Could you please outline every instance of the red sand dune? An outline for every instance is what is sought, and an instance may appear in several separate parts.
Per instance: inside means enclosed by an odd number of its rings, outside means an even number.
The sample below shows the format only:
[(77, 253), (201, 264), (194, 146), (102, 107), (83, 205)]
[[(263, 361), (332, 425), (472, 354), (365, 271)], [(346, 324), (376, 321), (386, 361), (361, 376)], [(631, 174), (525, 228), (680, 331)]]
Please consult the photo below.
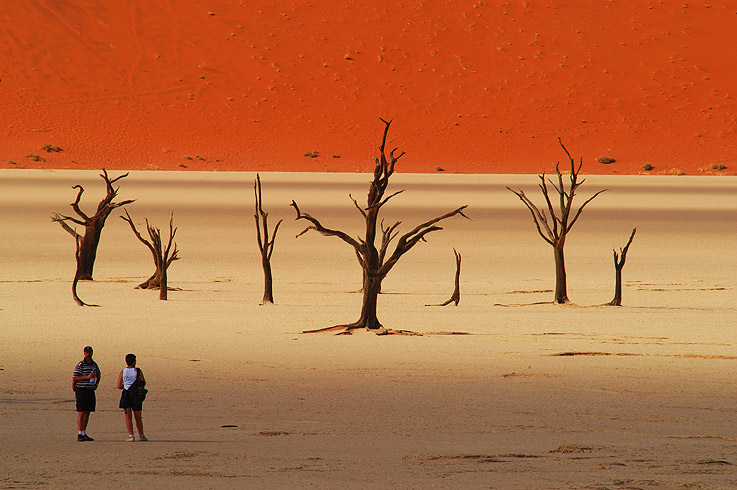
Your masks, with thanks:
[[(133, 0), (12, 0), (0, 8), (0, 107), (3, 123), (0, 132), (0, 168), (66, 168), (333, 171), (369, 171), (384, 127), (379, 118), (393, 119), (389, 144), (405, 151), (399, 172), (532, 173), (551, 170), (551, 163), (566, 160), (556, 138), (560, 136), (577, 161), (582, 156), (586, 173), (640, 173), (645, 162), (654, 166), (652, 172), (718, 173), (711, 165), (726, 165), (725, 174), (736, 171), (736, 104), (733, 96), (737, 58), (737, 6), (727, 1), (499, 1), (298, 1), (176, 0), (150, 2)], [(617, 160), (608, 166), (594, 161), (602, 154)], [(62, 152), (42, 152), (43, 144), (58, 145)], [(36, 153), (47, 161), (38, 163), (25, 156)]]

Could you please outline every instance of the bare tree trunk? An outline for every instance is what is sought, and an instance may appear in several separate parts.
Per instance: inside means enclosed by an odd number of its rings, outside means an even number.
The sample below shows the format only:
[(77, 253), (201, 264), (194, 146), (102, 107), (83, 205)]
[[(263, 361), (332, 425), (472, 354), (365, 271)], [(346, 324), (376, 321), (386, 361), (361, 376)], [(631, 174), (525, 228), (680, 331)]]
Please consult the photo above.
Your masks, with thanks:
[(161, 277), (159, 289), (160, 292), (159, 297), (160, 300), (168, 300), (168, 284), (167, 271), (167, 267), (164, 267), (161, 272)]
[(612, 300), (608, 305), (613, 306), (621, 306), (622, 296), (622, 268), (615, 265), (615, 291), (614, 296)]
[(567, 282), (565, 264), (564, 245), (562, 242), (561, 244), (554, 246), (555, 268), (556, 273), (555, 302), (557, 304), (565, 304), (569, 302), (567, 294)]
[(79, 259), (77, 263), (78, 269), (77, 275), (79, 280), (93, 280), (93, 272), (96, 255), (100, 240), (102, 227), (105, 222), (94, 221), (85, 227), (85, 232), (79, 247)]
[(454, 291), (449, 299), (443, 303), (436, 305), (426, 305), (429, 306), (446, 306), (453, 302), (457, 307), (460, 300), (460, 283), (461, 261), (461, 255), (453, 248), (456, 260), (455, 285)]
[(77, 236), (76, 243), (76, 249), (75, 256), (77, 264), (75, 274), (72, 285), (73, 298), (76, 304), (80, 306), (87, 306), (79, 297), (76, 290), (78, 282), (80, 279), (81, 272), (80, 271), (80, 246), (81, 238)]
[(621, 306), (622, 298), (622, 271), (625, 264), (627, 253), (636, 232), (636, 227), (632, 232), (628, 241), (625, 247), (620, 249), (620, 255), (615, 250), (613, 251), (615, 271), (615, 290), (614, 297), (611, 302), (607, 303), (608, 306)]
[(381, 290), (381, 286), (383, 278), (375, 275), (367, 275), (363, 287), (363, 296), (361, 313), (359, 320), (355, 323), (355, 327), (360, 328), (365, 328), (369, 330), (377, 330), (383, 327), (378, 319), (377, 314), (378, 296)]
[(275, 238), (279, 227), (283, 220), (279, 220), (274, 230), (273, 234), (269, 237), (268, 218), (268, 214), (263, 209), (260, 175), (258, 173), (254, 183), (255, 205), (255, 212), (254, 216), (256, 224), (257, 234), (257, 239), (262, 260), (262, 266), (264, 274), (264, 292), (262, 304), (273, 304), (273, 276), (270, 262), (273, 251)]
[(81, 236), (77, 236), (75, 242), (76, 240), (76, 247), (75, 256), (77, 264), (75, 275), (73, 280), (72, 287), (73, 298), (76, 303), (80, 306), (99, 306), (97, 305), (87, 304), (80, 299), (77, 293), (77, 286), (80, 279), (80, 273), (81, 249), (80, 244), (82, 240)]
[(267, 303), (274, 304), (273, 291), (273, 278), (271, 266), (270, 262), (267, 257), (262, 257), (262, 267), (264, 275), (264, 292), (262, 300), (262, 305)]

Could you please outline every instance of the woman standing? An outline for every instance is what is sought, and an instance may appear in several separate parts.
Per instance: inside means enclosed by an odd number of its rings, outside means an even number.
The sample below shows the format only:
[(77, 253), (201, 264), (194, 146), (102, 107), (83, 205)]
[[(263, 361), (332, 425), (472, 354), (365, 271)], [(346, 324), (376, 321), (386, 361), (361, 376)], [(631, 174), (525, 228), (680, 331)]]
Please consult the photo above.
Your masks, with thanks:
[(141, 413), (142, 409), (142, 401), (134, 401), (129, 395), (128, 390), (140, 375), (142, 385), (145, 385), (145, 379), (141, 370), (136, 367), (136, 356), (133, 354), (127, 354), (125, 358), (127, 367), (121, 371), (118, 380), (118, 389), (123, 390), (121, 396), (119, 406), (124, 412), (126, 427), (129, 435), (127, 441), (134, 442), (135, 438), (133, 432), (132, 416), (134, 416), (136, 425), (139, 435), (139, 441), (145, 441), (149, 440), (144, 436), (142, 417)]

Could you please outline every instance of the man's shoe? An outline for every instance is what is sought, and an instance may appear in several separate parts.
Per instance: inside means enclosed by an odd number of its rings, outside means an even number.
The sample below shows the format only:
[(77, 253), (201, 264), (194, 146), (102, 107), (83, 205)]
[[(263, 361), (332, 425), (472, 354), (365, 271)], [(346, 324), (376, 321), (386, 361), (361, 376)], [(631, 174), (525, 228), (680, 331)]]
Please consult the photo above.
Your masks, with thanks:
[(94, 441), (94, 439), (89, 436), (85, 434), (85, 435), (82, 436), (84, 441)]
[(148, 440), (145, 435), (141, 435), (143, 434), (139, 435), (139, 441), (148, 441)]
[(85, 435), (79, 434), (78, 435), (78, 442), (85, 442), (86, 440), (84, 436)]
[(130, 436), (125, 439), (126, 442), (135, 442), (135, 440), (134, 436)]

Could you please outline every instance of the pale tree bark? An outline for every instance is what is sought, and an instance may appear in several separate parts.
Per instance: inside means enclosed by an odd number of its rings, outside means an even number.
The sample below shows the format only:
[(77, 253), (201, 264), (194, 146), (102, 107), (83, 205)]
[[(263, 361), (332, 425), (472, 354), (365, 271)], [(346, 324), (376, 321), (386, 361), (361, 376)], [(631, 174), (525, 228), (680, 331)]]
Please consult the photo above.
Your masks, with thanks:
[[(105, 169), (101, 175), (106, 185), (106, 195), (99, 203), (95, 214), (91, 216), (82, 211), (79, 205), (84, 189), (80, 184), (72, 187), (78, 190), (75, 201), (70, 205), (78, 217), (67, 216), (56, 213), (52, 214), (51, 219), (56, 222), (78, 242), (77, 261), (77, 269), (75, 275), (75, 280), (92, 280), (94, 264), (102, 230), (109, 215), (115, 209), (134, 202), (134, 200), (128, 200), (120, 202), (113, 202), (117, 195), (119, 189), (112, 185), (127, 176), (128, 172), (114, 179), (110, 179)], [(78, 233), (69, 223), (80, 225), (85, 229), (83, 234)]]
[[(362, 305), (359, 319), (352, 323), (339, 325), (307, 332), (332, 331), (347, 333), (354, 329), (363, 328), (382, 334), (391, 333), (402, 333), (402, 331), (385, 329), (377, 317), (377, 304), (382, 282), (400, 258), (430, 233), (442, 229), (437, 223), (456, 215), (467, 217), (463, 212), (467, 205), (462, 206), (454, 210), (420, 224), (408, 232), (400, 236), (397, 230), (401, 222), (386, 226), (379, 219), (380, 210), (389, 200), (402, 192), (402, 190), (384, 196), (397, 162), (405, 152), (396, 155), (396, 147), (387, 154), (385, 150), (387, 135), (392, 122), (381, 119), (385, 126), (379, 156), (374, 158), (375, 165), (374, 176), (369, 188), (366, 206), (361, 206), (351, 195), (350, 197), (364, 221), (365, 229), (364, 238), (355, 238), (342, 231), (325, 227), (317, 218), (302, 212), (294, 200), (291, 204), (297, 213), (296, 220), (302, 219), (312, 223), (299, 236), (310, 230), (314, 230), (326, 236), (334, 236), (352, 246), (363, 272)], [(396, 244), (390, 252), (390, 246), (396, 238)]]
[(262, 304), (273, 304), (273, 277), (271, 265), (271, 257), (273, 252), (274, 242), (278, 229), (283, 220), (278, 221), (271, 236), (269, 235), (268, 218), (268, 214), (263, 209), (262, 202), (262, 195), (260, 175), (258, 173), (254, 183), (255, 205), (255, 212), (254, 216), (256, 224), (257, 236), (257, 240), (261, 256), (262, 267), (264, 274), (264, 291)]
[[(566, 269), (564, 248), (567, 236), (588, 203), (606, 190), (600, 190), (583, 203), (575, 212), (573, 208), (573, 201), (579, 187), (584, 183), (585, 179), (578, 181), (579, 175), (582, 165), (582, 158), (577, 168), (572, 157), (558, 137), (558, 142), (565, 152), (570, 163), (570, 172), (568, 176), (568, 188), (565, 184), (563, 174), (559, 168), (559, 163), (554, 164), (557, 177), (557, 183), (550, 179), (546, 179), (545, 174), (539, 176), (541, 182), (539, 186), (545, 201), (546, 208), (540, 208), (534, 204), (526, 194), (520, 189), (506, 188), (520, 198), (531, 213), (539, 235), (553, 248), (554, 254), (556, 277), (556, 284), (554, 296), (554, 302), (560, 304), (569, 303), (567, 288)], [(554, 205), (548, 187), (548, 183), (557, 192), (557, 206)]]
[(616, 250), (613, 250), (613, 254), (615, 271), (615, 291), (614, 296), (611, 302), (607, 303), (608, 306), (621, 306), (622, 298), (622, 271), (625, 264), (627, 252), (632, 242), (636, 232), (636, 228), (634, 228), (625, 247), (620, 249), (619, 255)]
[(144, 289), (160, 289), (159, 300), (167, 300), (168, 296), (168, 276), (167, 271), (172, 262), (179, 259), (177, 244), (173, 242), (177, 229), (173, 225), (173, 214), (171, 215), (169, 225), (169, 238), (165, 249), (162, 242), (160, 229), (151, 226), (147, 218), (146, 221), (146, 226), (150, 241), (143, 237), (138, 231), (132, 219), (126, 209), (125, 216), (120, 216), (124, 221), (128, 222), (135, 235), (151, 252), (153, 257), (155, 268), (155, 272), (144, 282), (138, 285), (137, 288)]

